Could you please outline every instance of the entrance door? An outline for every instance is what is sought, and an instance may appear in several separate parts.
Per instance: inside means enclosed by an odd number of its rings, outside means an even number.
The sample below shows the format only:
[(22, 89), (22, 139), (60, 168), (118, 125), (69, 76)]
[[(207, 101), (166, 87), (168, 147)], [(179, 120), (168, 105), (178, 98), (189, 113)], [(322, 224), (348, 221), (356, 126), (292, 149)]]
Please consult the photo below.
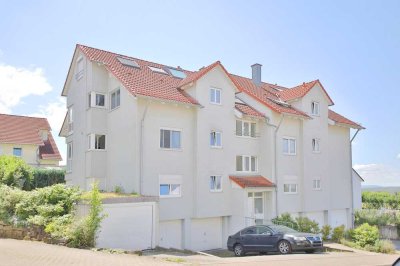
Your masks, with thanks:
[(263, 224), (264, 218), (265, 220), (264, 211), (264, 193), (262, 192), (249, 192), (248, 195), (248, 217), (252, 218), (255, 224)]

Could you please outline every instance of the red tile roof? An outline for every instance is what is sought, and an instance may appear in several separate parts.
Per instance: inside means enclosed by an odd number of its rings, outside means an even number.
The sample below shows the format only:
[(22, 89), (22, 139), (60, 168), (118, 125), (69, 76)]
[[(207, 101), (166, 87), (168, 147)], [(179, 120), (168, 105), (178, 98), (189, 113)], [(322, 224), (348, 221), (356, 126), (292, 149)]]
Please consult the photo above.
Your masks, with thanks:
[[(39, 156), (43, 159), (47, 159), (62, 160), (62, 159), (51, 133), (51, 129), (49, 124), (46, 118), (41, 118), (21, 116), (12, 115), (0, 114), (0, 143), (19, 144), (31, 144), (40, 146), (39, 151)], [(46, 130), (49, 132), (48, 137), (48, 141), (43, 142), (43, 141), (40, 135), (40, 130)]]
[(305, 95), (317, 84), (319, 84), (322, 89), (327, 97), (329, 101), (329, 105), (333, 105), (334, 104), (332, 100), (322, 85), (319, 80), (313, 80), (315, 81), (308, 82), (289, 89), (285, 89), (279, 92), (278, 94), (282, 100), (287, 101), (293, 100), (296, 99), (301, 98)]
[(243, 103), (235, 103), (235, 108), (242, 113), (249, 116), (260, 117), (264, 117), (265, 115), (259, 112), (253, 108)]
[[(198, 104), (197, 101), (178, 88), (182, 79), (174, 77), (170, 75), (162, 74), (152, 71), (148, 66), (162, 68), (166, 66), (159, 64), (150, 62), (135, 58), (125, 56), (81, 45), (76, 45), (88, 58), (89, 60), (103, 63), (106, 69), (112, 73), (133, 95), (139, 95), (153, 97), (167, 100), (192, 104)], [(133, 60), (140, 66), (141, 69), (124, 65), (119, 61), (117, 59), (117, 57)], [(191, 74), (191, 71), (182, 70), (187, 75)]]
[(364, 127), (359, 124), (354, 122), (339, 114), (331, 110), (329, 110), (328, 114), (328, 118), (334, 121), (339, 124), (343, 124), (349, 126), (353, 128), (360, 129), (365, 129)]
[(238, 185), (243, 188), (250, 187), (273, 187), (276, 185), (271, 182), (271, 181), (264, 177), (259, 175), (260, 176), (229, 176), (230, 179)]

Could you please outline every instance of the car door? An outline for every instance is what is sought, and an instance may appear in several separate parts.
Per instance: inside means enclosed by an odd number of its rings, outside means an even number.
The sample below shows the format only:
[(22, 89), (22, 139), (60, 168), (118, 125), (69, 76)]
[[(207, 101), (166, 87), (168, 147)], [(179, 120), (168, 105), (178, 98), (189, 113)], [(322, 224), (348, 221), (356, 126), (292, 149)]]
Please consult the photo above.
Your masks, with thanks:
[(260, 226), (258, 227), (257, 228), (257, 237), (256, 241), (261, 249), (264, 251), (273, 250), (278, 240), (278, 235), (274, 234), (274, 232), (269, 228), (265, 226)]
[(257, 235), (257, 231), (256, 227), (250, 227), (241, 231), (240, 241), (246, 252), (247, 251), (253, 251), (257, 250), (257, 243), (256, 239)]

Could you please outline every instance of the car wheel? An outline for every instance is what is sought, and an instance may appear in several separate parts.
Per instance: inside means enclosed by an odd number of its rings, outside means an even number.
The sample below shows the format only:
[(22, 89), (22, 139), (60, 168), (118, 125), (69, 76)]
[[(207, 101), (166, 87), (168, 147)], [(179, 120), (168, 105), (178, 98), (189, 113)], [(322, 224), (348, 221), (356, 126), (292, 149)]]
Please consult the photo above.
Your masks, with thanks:
[(289, 242), (285, 240), (281, 240), (278, 244), (278, 251), (282, 254), (287, 254), (291, 253), (291, 246)]
[(240, 244), (236, 244), (234, 247), (234, 252), (235, 256), (243, 256), (244, 254), (243, 246)]
[(305, 250), (305, 252), (309, 254), (314, 253), (315, 253), (315, 250), (313, 249), (311, 250)]

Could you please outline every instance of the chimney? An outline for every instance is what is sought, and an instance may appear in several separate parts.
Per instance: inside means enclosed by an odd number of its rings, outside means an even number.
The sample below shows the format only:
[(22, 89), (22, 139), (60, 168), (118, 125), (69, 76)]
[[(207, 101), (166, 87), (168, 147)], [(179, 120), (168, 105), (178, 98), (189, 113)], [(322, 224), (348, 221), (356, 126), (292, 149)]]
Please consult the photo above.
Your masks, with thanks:
[(252, 80), (255, 85), (261, 85), (261, 69), (262, 65), (258, 63), (256, 63), (251, 66), (252, 70)]

